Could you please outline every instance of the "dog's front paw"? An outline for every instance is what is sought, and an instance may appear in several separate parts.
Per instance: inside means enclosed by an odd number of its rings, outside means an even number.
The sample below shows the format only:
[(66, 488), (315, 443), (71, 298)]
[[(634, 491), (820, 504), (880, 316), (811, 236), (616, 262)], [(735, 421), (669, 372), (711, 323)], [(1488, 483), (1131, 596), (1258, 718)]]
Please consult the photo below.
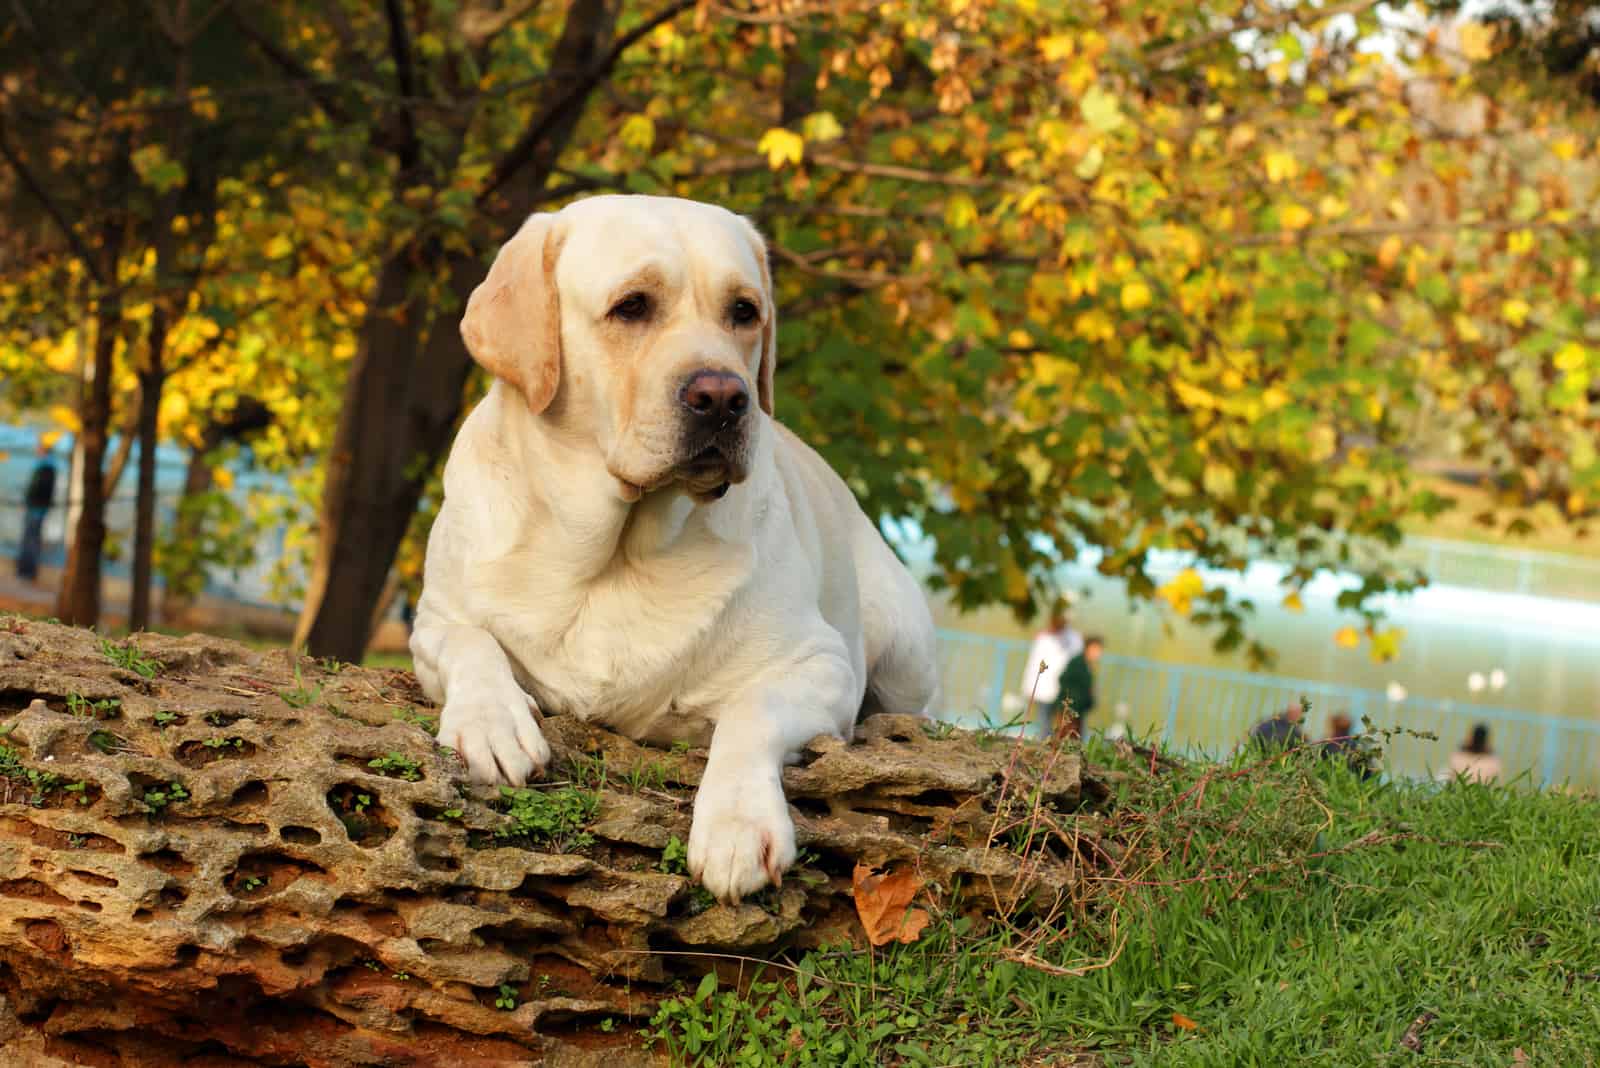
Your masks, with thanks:
[(696, 800), (687, 853), (689, 871), (716, 899), (730, 904), (770, 882), (777, 886), (797, 855), (794, 828), (780, 784), (775, 777), (770, 779), (747, 776), (715, 777), (709, 773), (702, 781)]
[(512, 685), (507, 689), (479, 691), (448, 697), (440, 716), (439, 743), (454, 749), (465, 761), (471, 779), (481, 783), (520, 786), (548, 765), (552, 753), (533, 715), (535, 707), (533, 700), (518, 687)]

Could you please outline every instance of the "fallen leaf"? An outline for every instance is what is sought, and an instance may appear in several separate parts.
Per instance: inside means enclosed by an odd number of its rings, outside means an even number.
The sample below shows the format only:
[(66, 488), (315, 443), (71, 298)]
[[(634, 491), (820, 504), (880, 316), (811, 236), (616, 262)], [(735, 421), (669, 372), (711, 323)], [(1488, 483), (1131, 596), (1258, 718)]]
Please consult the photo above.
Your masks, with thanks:
[(1199, 1025), (1193, 1020), (1182, 1014), (1174, 1012), (1172, 1015), (1172, 1021), (1175, 1026), (1181, 1029), (1188, 1031), (1197, 1030)]
[(870, 942), (877, 947), (893, 941), (912, 944), (931, 920), (926, 910), (909, 908), (911, 902), (925, 883), (910, 869), (878, 875), (873, 868), (857, 863), (853, 873), (854, 898), (858, 914)]
[(1513, 1065), (1525, 1065), (1531, 1063), (1524, 1051), (1519, 1047), (1513, 1048), (1511, 1061)]

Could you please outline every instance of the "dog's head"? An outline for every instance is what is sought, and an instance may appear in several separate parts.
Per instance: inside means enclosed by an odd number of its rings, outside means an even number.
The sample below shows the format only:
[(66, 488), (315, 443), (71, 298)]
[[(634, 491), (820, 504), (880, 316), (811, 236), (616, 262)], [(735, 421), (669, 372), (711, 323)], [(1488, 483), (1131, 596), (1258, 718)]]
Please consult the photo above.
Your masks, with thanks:
[(468, 350), (481, 365), (519, 391), (531, 411), (598, 447), (623, 499), (678, 483), (700, 501), (716, 499), (747, 476), (761, 422), (774, 411), (775, 310), (763, 239), (746, 220), (721, 208), (679, 199), (638, 196), (602, 196), (580, 201), (557, 213), (534, 215), (500, 251), (485, 281), (472, 293), (460, 328)]

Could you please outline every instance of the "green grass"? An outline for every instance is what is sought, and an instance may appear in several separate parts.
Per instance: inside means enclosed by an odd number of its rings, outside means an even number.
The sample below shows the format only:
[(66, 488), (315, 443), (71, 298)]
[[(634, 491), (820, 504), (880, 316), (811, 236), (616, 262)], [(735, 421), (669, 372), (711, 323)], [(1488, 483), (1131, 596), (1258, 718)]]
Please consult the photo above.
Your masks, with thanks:
[[(1121, 862), (1102, 860), (1077, 901), (1046, 923), (1030, 916), (984, 931), (946, 913), (911, 947), (817, 952), (769, 967), (743, 990), (702, 988), (664, 1006), (653, 1023), (658, 1041), (677, 1063), (762, 1065), (1007, 1065), (1064, 1063), (1074, 1053), (1109, 1064), (1177, 1066), (1305, 1065), (1594, 1065), (1600, 1062), (1600, 810), (1592, 800), (1506, 787), (1383, 785), (1315, 761), (1290, 759), (1269, 764), (1179, 768), (1154, 778), (1130, 764), (1113, 800), (1101, 806), (1101, 839)], [(1404, 1045), (1413, 1022), (1429, 1012), (1432, 1019)]]

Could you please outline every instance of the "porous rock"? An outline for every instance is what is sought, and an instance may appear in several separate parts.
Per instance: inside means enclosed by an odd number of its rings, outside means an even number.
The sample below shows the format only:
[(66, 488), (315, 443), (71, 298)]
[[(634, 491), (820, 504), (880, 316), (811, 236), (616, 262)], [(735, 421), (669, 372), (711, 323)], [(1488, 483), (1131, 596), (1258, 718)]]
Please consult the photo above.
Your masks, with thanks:
[(584, 835), (554, 842), (507, 836), (503, 797), (465, 782), (459, 762), (432, 742), (427, 702), (408, 673), (328, 665), (209, 637), (137, 636), (134, 661), (86, 630), (0, 618), (0, 1065), (511, 1065), (654, 1064), (638, 1033), (660, 1002), (733, 954), (747, 957), (859, 939), (849, 879), (855, 864), (916, 866), (937, 905), (1002, 896), (1046, 909), (1077, 877), (1070, 850), (1020, 857), (1006, 850), (997, 817), (1023, 804), (1070, 813), (1083, 787), (1076, 755), (948, 730), (907, 716), (868, 717), (851, 745), (819, 738), (784, 776), (803, 856), (784, 883), (736, 906), (712, 905), (663, 850), (686, 841), (703, 751), (650, 749), (568, 716), (544, 720), (555, 757), (543, 789), (584, 789), (599, 798)]

